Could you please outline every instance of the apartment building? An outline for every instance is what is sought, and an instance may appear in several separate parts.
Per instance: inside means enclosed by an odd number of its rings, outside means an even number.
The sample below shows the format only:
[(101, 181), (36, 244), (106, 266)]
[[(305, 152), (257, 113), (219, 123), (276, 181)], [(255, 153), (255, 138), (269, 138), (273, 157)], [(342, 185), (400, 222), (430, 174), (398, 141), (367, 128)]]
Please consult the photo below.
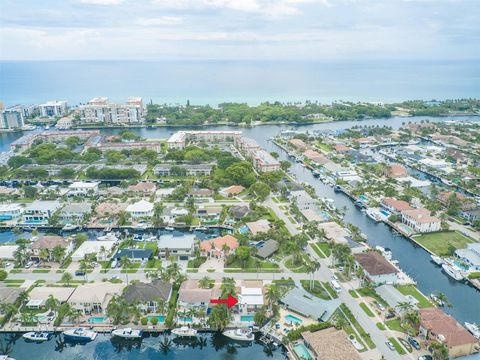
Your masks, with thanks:
[(125, 104), (110, 103), (107, 97), (96, 97), (91, 100), (85, 105), (79, 107), (80, 123), (84, 124), (93, 123), (118, 124), (131, 124), (143, 122), (144, 110), (143, 102), (141, 97), (128, 97)]
[(67, 101), (61, 100), (62, 101), (57, 100), (53, 100), (39, 105), (40, 113), (42, 117), (61, 117), (65, 115), (67, 113), (68, 109), (68, 105)]

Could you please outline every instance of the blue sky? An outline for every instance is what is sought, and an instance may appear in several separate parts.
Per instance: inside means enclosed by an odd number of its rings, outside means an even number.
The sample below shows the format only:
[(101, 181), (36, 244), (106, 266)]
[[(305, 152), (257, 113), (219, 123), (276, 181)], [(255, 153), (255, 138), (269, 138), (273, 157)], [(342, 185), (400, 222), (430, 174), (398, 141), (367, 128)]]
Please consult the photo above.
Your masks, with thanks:
[(480, 0), (236, 0), (44, 0), (40, 1), (12, 0), (0, 0), (0, 60), (122, 59), (230, 59), (301, 60), (403, 59), (453, 60), (462, 59), (480, 59)]

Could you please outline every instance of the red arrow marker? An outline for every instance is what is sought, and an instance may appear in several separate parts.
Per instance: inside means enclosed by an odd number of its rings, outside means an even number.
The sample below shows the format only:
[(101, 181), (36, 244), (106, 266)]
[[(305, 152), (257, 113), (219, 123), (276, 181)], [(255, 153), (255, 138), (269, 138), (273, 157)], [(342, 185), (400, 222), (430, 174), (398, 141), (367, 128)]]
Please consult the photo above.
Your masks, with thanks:
[(227, 304), (228, 308), (230, 308), (234, 306), (234, 305), (238, 303), (238, 300), (234, 297), (229, 294), (228, 295), (227, 299), (212, 299), (211, 298), (210, 303), (223, 303)]

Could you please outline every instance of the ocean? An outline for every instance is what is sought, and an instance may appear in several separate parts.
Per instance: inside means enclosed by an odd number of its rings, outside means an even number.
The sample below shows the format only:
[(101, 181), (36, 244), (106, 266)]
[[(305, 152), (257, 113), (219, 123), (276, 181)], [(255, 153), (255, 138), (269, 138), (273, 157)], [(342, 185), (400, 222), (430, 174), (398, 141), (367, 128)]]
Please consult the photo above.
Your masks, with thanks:
[(83, 103), (96, 96), (106, 96), (115, 101), (123, 102), (129, 96), (141, 96), (147, 102), (151, 100), (156, 103), (185, 103), (214, 105), (224, 102), (246, 102), (253, 105), (266, 101), (294, 101), (317, 100), (326, 104), (336, 100), (392, 102), (413, 99), (442, 99), (480, 96), (480, 63), (476, 61), (403, 61), (392, 60), (319, 62), (315, 61), (183, 61), (39, 61), (35, 62), (17, 61), (0, 61), (0, 100), (6, 105), (39, 103), (55, 99), (65, 99), (72, 105)]

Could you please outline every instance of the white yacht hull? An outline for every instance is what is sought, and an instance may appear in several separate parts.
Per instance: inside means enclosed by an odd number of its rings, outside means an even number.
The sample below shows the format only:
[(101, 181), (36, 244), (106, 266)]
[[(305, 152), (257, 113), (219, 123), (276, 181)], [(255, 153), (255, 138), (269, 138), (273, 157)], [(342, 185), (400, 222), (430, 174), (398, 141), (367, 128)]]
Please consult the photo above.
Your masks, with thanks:
[(112, 330), (112, 335), (120, 338), (127, 339), (138, 339), (142, 337), (142, 332), (141, 330), (123, 329)]
[(455, 270), (450, 266), (446, 264), (443, 264), (442, 267), (445, 272), (451, 277), (456, 280), (459, 281), (463, 280), (464, 278), (459, 272)]
[(252, 332), (241, 332), (237, 329), (234, 329), (230, 330), (224, 330), (223, 335), (231, 339), (238, 341), (252, 341), (254, 340), (254, 336)]

